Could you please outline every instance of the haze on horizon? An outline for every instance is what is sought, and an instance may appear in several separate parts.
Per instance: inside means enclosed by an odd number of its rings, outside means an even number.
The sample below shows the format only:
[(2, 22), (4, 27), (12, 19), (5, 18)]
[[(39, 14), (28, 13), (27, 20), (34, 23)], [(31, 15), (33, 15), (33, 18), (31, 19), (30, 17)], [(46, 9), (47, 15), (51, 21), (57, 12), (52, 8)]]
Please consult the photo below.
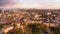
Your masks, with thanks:
[(31, 8), (44, 9), (60, 9), (60, 0), (0, 0), (0, 8)]

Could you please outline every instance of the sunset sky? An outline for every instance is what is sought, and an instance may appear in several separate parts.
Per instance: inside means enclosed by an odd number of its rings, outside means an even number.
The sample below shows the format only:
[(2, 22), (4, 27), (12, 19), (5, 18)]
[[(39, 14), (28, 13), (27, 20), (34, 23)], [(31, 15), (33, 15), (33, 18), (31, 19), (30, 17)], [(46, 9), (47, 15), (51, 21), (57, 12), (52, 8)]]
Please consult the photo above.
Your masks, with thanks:
[(60, 7), (60, 0), (0, 0), (0, 8), (32, 8), (45, 9), (57, 9), (55, 8), (59, 9)]

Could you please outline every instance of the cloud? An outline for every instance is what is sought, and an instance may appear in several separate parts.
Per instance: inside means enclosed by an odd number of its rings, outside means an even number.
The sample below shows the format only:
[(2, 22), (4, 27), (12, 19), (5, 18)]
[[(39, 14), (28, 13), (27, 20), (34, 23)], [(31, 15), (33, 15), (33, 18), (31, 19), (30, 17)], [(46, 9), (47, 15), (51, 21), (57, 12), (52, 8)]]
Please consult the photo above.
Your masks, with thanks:
[(0, 0), (0, 6), (4, 6), (8, 4), (9, 6), (9, 4), (13, 4), (12, 0)]
[(43, 4), (54, 3), (58, 3), (56, 4), (60, 3), (60, 0), (0, 0), (0, 6), (3, 6), (7, 4), (9, 5), (10, 4), (22, 3), (23, 4)]
[(60, 0), (0, 0), (0, 7), (7, 8), (60, 8)]
[(23, 8), (28, 9), (32, 8), (41, 9), (60, 9), (60, 5), (58, 4), (22, 4), (18, 3), (20, 4), (15, 4), (11, 6), (7, 5), (9, 6), (0, 7), (6, 9), (17, 8)]

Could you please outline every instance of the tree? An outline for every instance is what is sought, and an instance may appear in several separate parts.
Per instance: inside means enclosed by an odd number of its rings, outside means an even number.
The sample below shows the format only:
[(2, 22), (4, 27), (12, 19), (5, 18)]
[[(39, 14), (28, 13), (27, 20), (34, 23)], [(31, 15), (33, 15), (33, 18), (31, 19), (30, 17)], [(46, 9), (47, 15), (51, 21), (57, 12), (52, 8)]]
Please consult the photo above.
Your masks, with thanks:
[(3, 28), (3, 25), (0, 25), (0, 29)]
[(38, 26), (40, 25), (36, 24), (30, 24), (27, 26), (32, 33), (33, 34), (41, 34), (42, 32), (40, 28)]
[(13, 24), (14, 28), (18, 25), (14, 24)]
[(21, 28), (17, 28), (14, 32), (14, 34), (25, 34), (23, 33)]
[(60, 24), (55, 30), (55, 34), (60, 34)]

